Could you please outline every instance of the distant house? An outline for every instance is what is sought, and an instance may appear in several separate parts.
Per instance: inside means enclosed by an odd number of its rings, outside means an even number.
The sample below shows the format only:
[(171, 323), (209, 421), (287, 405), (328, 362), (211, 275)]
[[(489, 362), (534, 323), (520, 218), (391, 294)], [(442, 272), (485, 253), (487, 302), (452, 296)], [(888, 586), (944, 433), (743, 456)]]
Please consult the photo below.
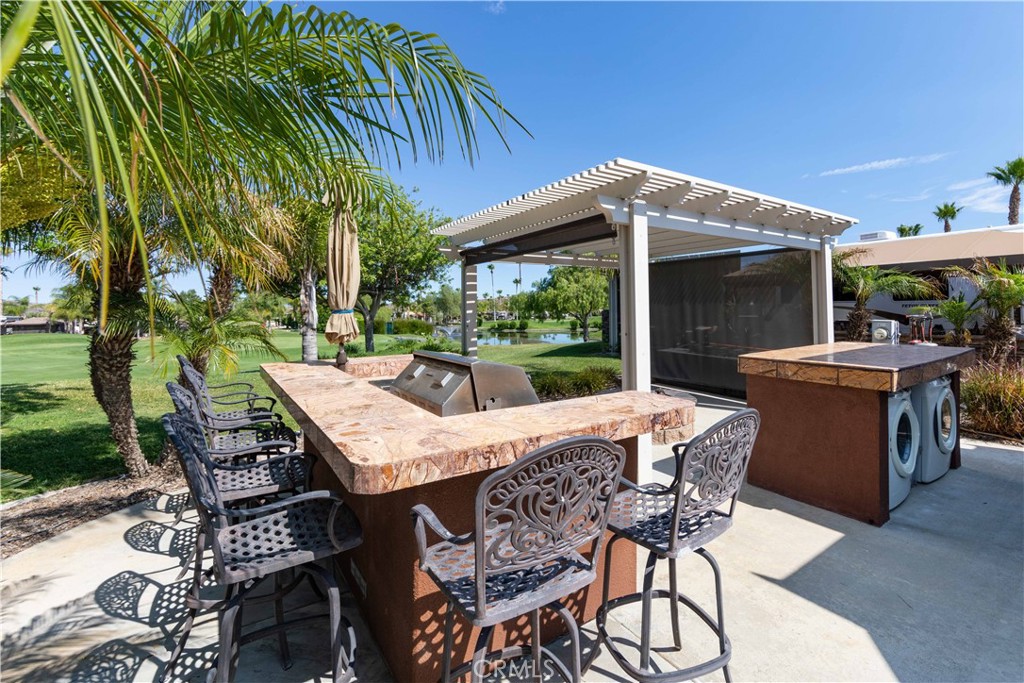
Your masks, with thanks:
[(49, 333), (65, 332), (65, 322), (44, 317), (32, 317), (10, 322), (6, 322), (2, 324), (2, 334), (8, 334)]

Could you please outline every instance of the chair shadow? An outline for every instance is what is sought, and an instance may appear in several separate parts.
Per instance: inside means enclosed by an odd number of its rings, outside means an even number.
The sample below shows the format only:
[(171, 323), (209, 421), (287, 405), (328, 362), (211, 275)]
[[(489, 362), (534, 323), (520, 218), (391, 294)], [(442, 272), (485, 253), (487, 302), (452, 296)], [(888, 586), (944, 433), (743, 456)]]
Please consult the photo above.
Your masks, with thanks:
[(95, 591), (95, 602), (104, 613), (115, 618), (131, 621), (150, 628), (159, 628), (168, 638), (184, 619), (188, 610), (185, 600), (192, 583), (191, 579), (165, 584), (133, 571), (121, 572), (103, 582)]
[(198, 534), (198, 527), (193, 524), (184, 528), (177, 528), (173, 526), (147, 520), (129, 528), (124, 534), (124, 540), (132, 549), (153, 554), (164, 555), (176, 559), (181, 565), (191, 557)]

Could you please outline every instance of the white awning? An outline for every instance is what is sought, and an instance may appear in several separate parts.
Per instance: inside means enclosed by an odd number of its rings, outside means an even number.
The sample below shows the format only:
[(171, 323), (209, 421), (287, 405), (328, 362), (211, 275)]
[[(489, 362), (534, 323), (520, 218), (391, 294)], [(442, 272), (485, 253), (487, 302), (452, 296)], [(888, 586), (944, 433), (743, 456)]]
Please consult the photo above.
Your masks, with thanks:
[[(787, 246), (815, 250), (820, 249), (822, 237), (836, 237), (857, 222), (855, 218), (625, 159), (618, 158), (451, 222), (434, 230), (435, 234), (448, 236), (456, 248), (509, 243), (525, 236), (562, 225), (601, 220), (613, 226), (628, 224), (629, 204), (644, 201), (650, 230), (649, 258), (657, 258), (730, 249), (752, 245)], [(614, 238), (608, 238), (551, 250), (550, 255), (570, 253), (609, 256), (619, 252)], [(535, 251), (535, 259), (545, 257)]]

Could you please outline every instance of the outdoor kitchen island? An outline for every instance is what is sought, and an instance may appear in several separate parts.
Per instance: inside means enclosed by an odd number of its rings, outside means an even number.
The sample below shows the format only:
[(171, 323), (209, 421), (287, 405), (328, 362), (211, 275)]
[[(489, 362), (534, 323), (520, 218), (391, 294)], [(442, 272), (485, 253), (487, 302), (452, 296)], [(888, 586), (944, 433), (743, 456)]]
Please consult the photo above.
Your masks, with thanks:
[[(328, 362), (263, 364), (262, 375), (304, 432), (305, 448), (321, 457), (314, 471), (314, 486), (339, 492), (361, 521), (365, 539), (362, 546), (336, 559), (393, 674), (397, 681), (437, 681), (440, 676), (445, 600), (427, 575), (420, 571), (410, 511), (418, 503), (429, 505), (454, 534), (469, 532), (474, 528), (474, 498), (478, 485), (491, 471), (508, 465), (535, 448), (570, 436), (599, 434), (624, 446), (628, 455), (623, 476), (636, 480), (639, 435), (673, 429), (675, 439), (691, 435), (695, 408), (691, 400), (633, 391), (440, 417), (389, 392), (385, 386), (414, 359), (410, 356), (351, 359), (344, 373)], [(636, 551), (628, 544), (619, 544), (614, 553), (613, 597), (636, 591)], [(604, 565), (601, 561), (594, 585), (565, 603), (581, 623), (593, 619), (599, 605)], [(475, 637), (461, 618), (455, 622), (455, 661), (464, 661)], [(504, 640), (528, 642), (528, 619), (497, 631), (491, 646), (500, 647)], [(560, 626), (556, 620), (544, 622), (545, 640), (558, 634)]]
[[(974, 351), (970, 348), (839, 342), (751, 353), (738, 356), (738, 371), (747, 376), (747, 405), (760, 411), (762, 422), (748, 472), (748, 483), (879, 526), (889, 520), (889, 394), (944, 376), (950, 376), (952, 393), (959, 404), (960, 371), (974, 362)], [(950, 455), (951, 469), (960, 467), (959, 435)]]

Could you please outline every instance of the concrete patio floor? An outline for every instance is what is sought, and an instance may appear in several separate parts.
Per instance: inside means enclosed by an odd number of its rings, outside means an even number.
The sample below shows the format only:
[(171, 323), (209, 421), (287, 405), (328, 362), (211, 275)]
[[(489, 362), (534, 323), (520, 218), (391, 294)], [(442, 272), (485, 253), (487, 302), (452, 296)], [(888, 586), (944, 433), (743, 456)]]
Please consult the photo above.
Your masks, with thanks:
[[(732, 676), (737, 681), (1024, 681), (1024, 463), (1020, 449), (964, 440), (963, 468), (930, 485), (917, 487), (884, 527), (876, 528), (749, 486), (743, 490), (734, 529), (710, 546), (723, 570), (727, 631), (733, 643)], [(172, 516), (182, 496), (165, 496), (92, 521), (7, 559), (2, 565), (3, 679), (14, 681), (153, 681), (159, 677), (184, 611), (182, 598), (188, 582), (174, 580), (193, 538), (192, 514), (175, 527)], [(238, 681), (323, 681), (328, 671), (327, 639), (320, 621), (289, 632), (294, 666), (286, 672), (278, 665), (276, 639), (265, 639), (242, 648)], [(215, 654), (216, 623), (208, 615), (199, 620), (175, 679), (202, 680)], [(684, 653), (660, 652), (660, 666), (682, 666), (714, 651), (717, 642), (693, 619), (683, 621)], [(711, 570), (696, 557), (680, 561), (680, 588), (711, 610), (713, 603)], [(344, 605), (359, 632), (359, 680), (391, 680), (350, 599)], [(631, 608), (615, 613), (612, 632), (635, 643), (640, 610)], [(598, 659), (586, 680), (626, 680), (606, 652)], [(671, 639), (667, 606), (655, 604), (655, 646)], [(667, 481), (673, 466), (668, 446), (655, 451), (657, 477)], [(728, 413), (728, 407), (699, 407), (697, 431)], [(310, 591), (294, 597), (301, 609), (320, 609)], [(267, 613), (253, 608), (245, 613), (249, 624), (267, 618)], [(667, 586), (667, 566), (659, 566), (655, 584)], [(705, 680), (723, 680), (720, 671)]]

